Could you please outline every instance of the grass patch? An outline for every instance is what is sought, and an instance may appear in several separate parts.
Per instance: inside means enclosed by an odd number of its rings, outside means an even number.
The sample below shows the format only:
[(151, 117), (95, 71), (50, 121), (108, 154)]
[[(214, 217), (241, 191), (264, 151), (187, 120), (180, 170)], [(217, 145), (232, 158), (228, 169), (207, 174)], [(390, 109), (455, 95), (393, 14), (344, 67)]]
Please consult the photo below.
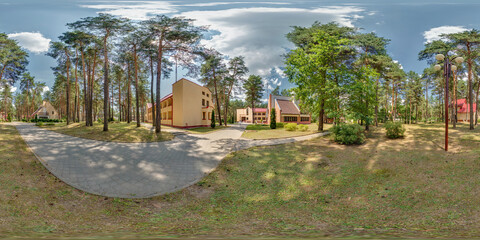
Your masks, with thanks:
[(202, 127), (187, 129), (185, 130), (188, 132), (196, 134), (204, 134), (209, 133), (220, 130), (227, 128), (229, 127), (227, 126), (226, 128), (223, 124), (222, 126), (217, 125), (215, 128), (207, 127)]
[[(250, 139), (265, 139), (286, 138), (291, 137), (302, 136), (317, 133), (318, 126), (316, 123), (308, 124), (308, 129), (305, 131), (295, 130), (297, 131), (288, 131), (284, 128), (270, 129), (270, 125), (257, 125), (253, 124), (247, 126), (246, 131), (242, 135), (242, 137)], [(333, 124), (324, 124), (324, 130), (328, 130)]]
[(66, 123), (58, 123), (52, 126), (50, 125), (43, 125), (42, 128), (54, 131), (60, 133), (72, 136), (95, 140), (119, 142), (152, 142), (172, 140), (174, 138), (173, 134), (166, 132), (161, 132), (161, 134), (156, 134), (147, 128), (142, 126), (137, 128), (135, 123), (109, 123), (109, 131), (103, 132), (103, 123), (94, 123), (93, 127), (86, 127), (84, 122), (79, 123), (73, 123), (67, 126)]
[(480, 128), (470, 132), (467, 125), (459, 124), (458, 129), (450, 129), (450, 152), (443, 151), (443, 125), (406, 125), (405, 138), (393, 140), (387, 139), (383, 128), (372, 128), (364, 145), (355, 146), (338, 145), (327, 137), (296, 143), (247, 149), (229, 155), (215, 171), (196, 184), (178, 192), (149, 199), (131, 200), (99, 197), (84, 193), (67, 186), (48, 173), (27, 148), (14, 127), (0, 124), (0, 229), (0, 233), (10, 233), (80, 235), (84, 236), (93, 233), (122, 232), (120, 236), (130, 233), (149, 235), (192, 235), (225, 236), (246, 235), (257, 236), (261, 234), (299, 237), (306, 236), (383, 236), (465, 238), (478, 236), (480, 232), (480, 179), (477, 175), (480, 171), (480, 146), (476, 140), (480, 134)]

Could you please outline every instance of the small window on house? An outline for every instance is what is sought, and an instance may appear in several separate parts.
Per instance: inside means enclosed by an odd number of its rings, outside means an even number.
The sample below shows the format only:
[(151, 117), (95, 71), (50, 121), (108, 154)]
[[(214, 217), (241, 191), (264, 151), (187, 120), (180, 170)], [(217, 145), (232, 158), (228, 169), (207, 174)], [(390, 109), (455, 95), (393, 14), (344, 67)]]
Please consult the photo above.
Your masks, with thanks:
[(208, 112), (208, 120), (211, 120), (211, 114), (212, 113)]
[(207, 92), (206, 96), (209, 97), (209, 94)]
[(205, 106), (209, 107), (209, 101), (207, 99), (207, 105)]
[(52, 114), (54, 114), (54, 111), (52, 111)]
[(206, 112), (203, 112), (203, 120), (206, 120)]
[(205, 99), (202, 99), (202, 106), (205, 106)]
[(308, 117), (301, 117), (301, 121), (303, 122), (307, 122), (311, 119)]
[(202, 95), (205, 95), (205, 92), (202, 92)]

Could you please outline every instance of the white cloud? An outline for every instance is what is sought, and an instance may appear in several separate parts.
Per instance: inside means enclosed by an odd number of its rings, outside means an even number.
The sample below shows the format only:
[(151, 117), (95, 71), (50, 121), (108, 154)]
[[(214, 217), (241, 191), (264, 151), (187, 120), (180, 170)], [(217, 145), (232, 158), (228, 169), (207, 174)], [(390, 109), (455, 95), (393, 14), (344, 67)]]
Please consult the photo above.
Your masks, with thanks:
[(18, 41), (19, 45), (32, 52), (36, 54), (41, 54), (39, 53), (47, 52), (49, 48), (49, 44), (51, 40), (52, 39), (45, 38), (41, 33), (35, 32), (19, 32), (21, 33), (16, 33), (8, 34), (8, 37), (14, 39)]
[(48, 91), (50, 91), (50, 88), (47, 86), (46, 85), (43, 89), (42, 94)]
[(393, 62), (399, 65), (400, 69), (403, 69), (402, 63), (401, 65), (398, 60), (393, 60)]
[(436, 40), (440, 40), (441, 39), (440, 35), (445, 34), (456, 33), (465, 31), (470, 30), (462, 26), (442, 26), (440, 27), (432, 28), (429, 30), (424, 32), (423, 35), (425, 39), (425, 43), (429, 43)]
[(272, 67), (284, 65), (282, 56), (285, 52), (285, 48), (290, 48), (294, 46), (284, 37), (291, 30), (291, 26), (309, 26), (315, 21), (325, 23), (334, 21), (344, 26), (354, 27), (353, 22), (361, 16), (357, 15), (365, 10), (361, 8), (350, 6), (344, 7), (328, 7), (312, 9), (292, 8), (267, 8), (263, 7), (253, 8), (237, 8), (224, 10), (210, 11), (195, 11), (185, 12), (180, 15), (190, 18), (196, 19), (196, 24), (210, 26), (210, 29), (219, 31), (221, 33), (214, 36), (209, 40), (204, 40), (203, 43), (209, 47), (213, 47), (224, 54), (231, 56), (244, 56), (251, 73), (263, 75), (267, 75)]
[(80, 5), (80, 7), (95, 9), (99, 9), (101, 13), (106, 13), (114, 15), (128, 18), (134, 20), (145, 20), (152, 16), (164, 14), (176, 13), (175, 5), (171, 4), (172, 3), (162, 1), (158, 2), (152, 1), (139, 1), (137, 2), (128, 1), (124, 2), (120, 2), (119, 4), (109, 4), (87, 5)]
[(291, 3), (273, 2), (213, 2), (209, 3), (203, 3), (185, 4), (180, 6), (206, 7), (223, 5), (243, 4), (259, 4), (278, 5), (288, 5)]

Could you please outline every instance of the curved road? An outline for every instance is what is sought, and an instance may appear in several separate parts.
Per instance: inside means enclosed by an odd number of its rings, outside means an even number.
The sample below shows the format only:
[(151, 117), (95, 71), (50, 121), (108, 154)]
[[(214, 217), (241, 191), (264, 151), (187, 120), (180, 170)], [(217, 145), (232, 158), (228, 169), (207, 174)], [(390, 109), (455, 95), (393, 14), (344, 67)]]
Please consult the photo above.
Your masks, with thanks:
[(127, 198), (145, 198), (176, 191), (193, 184), (215, 169), (221, 160), (229, 153), (254, 146), (267, 145), (272, 145), (305, 140), (324, 135), (321, 133), (300, 137), (272, 140), (249, 140), (240, 138), (247, 125), (233, 125), (229, 128), (206, 134), (177, 134), (173, 141), (144, 143), (122, 143), (98, 141), (74, 137), (39, 128), (30, 123), (13, 123), (37, 157), (50, 172), (66, 183), (80, 190), (101, 196)]

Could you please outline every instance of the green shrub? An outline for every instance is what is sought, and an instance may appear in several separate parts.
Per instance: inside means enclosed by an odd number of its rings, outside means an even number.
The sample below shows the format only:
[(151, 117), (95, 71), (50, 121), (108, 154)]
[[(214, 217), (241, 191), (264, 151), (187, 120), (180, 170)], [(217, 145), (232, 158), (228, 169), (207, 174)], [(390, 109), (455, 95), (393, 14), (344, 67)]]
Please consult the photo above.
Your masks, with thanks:
[(50, 122), (46, 123), (46, 126), (53, 126), (56, 124), (53, 122)]
[(402, 122), (387, 122), (385, 123), (386, 135), (387, 137), (393, 139), (404, 137), (405, 129), (401, 123)]
[(276, 128), (284, 128), (285, 124), (282, 122), (277, 122), (276, 124)]
[(212, 129), (215, 128), (216, 124), (215, 119), (215, 115), (214, 110), (212, 110), (211, 119), (211, 125), (210, 125)]
[(296, 131), (297, 127), (297, 123), (288, 123), (283, 127), (288, 131)]
[(302, 125), (298, 125), (298, 127), (297, 127), (299, 131), (305, 132), (306, 131), (310, 128), (309, 127), (308, 125), (300, 124)]
[(43, 122), (38, 122), (34, 125), (39, 126), (43, 126)]
[(270, 128), (272, 129), (276, 129), (277, 125), (276, 120), (276, 115), (275, 108), (273, 108), (271, 109), (270, 120)]
[(97, 121), (99, 123), (103, 123), (103, 120), (100, 118), (98, 118)]
[(334, 141), (341, 144), (349, 145), (356, 144), (360, 144), (364, 142), (365, 141), (365, 137), (363, 129), (359, 124), (340, 124), (331, 128), (331, 130), (334, 135)]

